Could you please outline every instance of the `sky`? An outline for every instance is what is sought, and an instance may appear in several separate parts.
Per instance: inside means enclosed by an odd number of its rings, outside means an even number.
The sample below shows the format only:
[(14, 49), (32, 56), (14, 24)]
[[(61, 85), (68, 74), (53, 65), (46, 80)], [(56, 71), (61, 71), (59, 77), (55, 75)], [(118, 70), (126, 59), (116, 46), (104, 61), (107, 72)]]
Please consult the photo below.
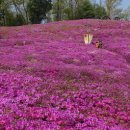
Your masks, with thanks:
[(130, 0), (123, 0), (122, 3), (122, 7), (124, 8), (128, 8), (126, 7), (130, 6)]
[[(121, 8), (126, 9), (129, 5), (130, 7), (130, 0), (122, 0), (121, 6), (119, 7), (123, 7)], [(96, 0), (98, 3), (100, 0)], [(103, 1), (105, 0), (102, 0)]]

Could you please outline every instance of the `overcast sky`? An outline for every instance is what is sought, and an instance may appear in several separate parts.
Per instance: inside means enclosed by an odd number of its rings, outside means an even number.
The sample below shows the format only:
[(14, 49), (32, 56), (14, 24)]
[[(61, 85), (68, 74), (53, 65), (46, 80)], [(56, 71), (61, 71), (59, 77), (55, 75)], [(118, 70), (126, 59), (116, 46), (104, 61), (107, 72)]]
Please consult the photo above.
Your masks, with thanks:
[[(130, 0), (122, 0), (121, 7), (125, 9), (129, 6), (130, 6)], [(96, 0), (98, 3), (100, 0)], [(102, 0), (103, 1), (105, 0)]]

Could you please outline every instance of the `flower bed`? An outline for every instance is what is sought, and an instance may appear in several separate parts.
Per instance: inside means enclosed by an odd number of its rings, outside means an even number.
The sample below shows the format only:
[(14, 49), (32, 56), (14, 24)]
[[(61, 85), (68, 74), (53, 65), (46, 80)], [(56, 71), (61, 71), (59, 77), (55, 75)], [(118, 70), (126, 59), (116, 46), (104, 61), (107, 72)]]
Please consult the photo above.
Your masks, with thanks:
[[(130, 77), (130, 23), (122, 21), (106, 21), (87, 19), (89, 20), (82, 20), (58, 22), (42, 25), (33, 25), (17, 27), (10, 27), (1, 28), (0, 39), (0, 116), (0, 129), (4, 130), (130, 130)], [(98, 49), (93, 45), (84, 45), (83, 35), (90, 29), (94, 36), (94, 41), (101, 39), (103, 43), (103, 49)]]

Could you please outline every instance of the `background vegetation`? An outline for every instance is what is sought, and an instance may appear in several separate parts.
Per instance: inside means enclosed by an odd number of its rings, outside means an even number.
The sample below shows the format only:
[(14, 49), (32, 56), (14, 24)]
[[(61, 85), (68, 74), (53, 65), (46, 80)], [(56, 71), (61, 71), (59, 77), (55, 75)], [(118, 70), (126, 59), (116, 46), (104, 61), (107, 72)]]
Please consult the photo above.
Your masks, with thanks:
[(106, 0), (103, 4), (101, 0), (99, 4), (98, 4), (93, 0), (45, 0), (0, 0), (0, 25), (12, 26), (16, 26), (26, 24), (36, 24), (41, 23), (41, 21), (46, 19), (47, 22), (63, 20), (82, 19), (86, 18), (105, 19), (120, 19), (129, 20), (130, 16), (130, 7), (127, 7), (129, 8), (124, 10), (118, 7), (120, 5), (122, 0)]

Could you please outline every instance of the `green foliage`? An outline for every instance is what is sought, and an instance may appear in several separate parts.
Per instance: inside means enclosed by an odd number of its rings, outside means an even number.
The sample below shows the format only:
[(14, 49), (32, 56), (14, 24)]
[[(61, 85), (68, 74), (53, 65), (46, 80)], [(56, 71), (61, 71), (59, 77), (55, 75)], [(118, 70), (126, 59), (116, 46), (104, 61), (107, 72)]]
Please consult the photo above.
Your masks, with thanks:
[(15, 21), (15, 23), (17, 26), (25, 24), (25, 20), (23, 18), (21, 14), (17, 14), (15, 18), (16, 23)]
[(25, 24), (25, 22), (20, 14), (17, 14), (15, 17), (13, 13), (9, 12), (7, 15), (6, 21), (6, 25), (9, 26), (19, 26)]
[(30, 0), (28, 4), (28, 8), (30, 21), (34, 24), (40, 23), (42, 19), (46, 17), (46, 13), (52, 8), (51, 2), (48, 0)]
[(65, 16), (64, 15), (64, 19), (72, 19), (72, 12), (70, 7), (66, 7), (68, 8), (65, 8), (63, 12), (64, 12)]
[(85, 0), (87, 1), (83, 1), (76, 9), (76, 14), (75, 12), (76, 16), (75, 14), (75, 19), (79, 19), (88, 18), (94, 18), (94, 10), (93, 6), (89, 0)]
[[(74, 0), (73, 1), (72, 3), (72, 0), (56, 0), (53, 4), (53, 13), (55, 14), (55, 18), (56, 22), (57, 20), (61, 20), (68, 19), (66, 20), (76, 19), (91, 18), (101, 18), (105, 16), (107, 16), (105, 8), (97, 4), (95, 5), (92, 4), (90, 0)], [(75, 5), (73, 2), (75, 1)], [(57, 17), (58, 16), (60, 17)]]
[(64, 12), (65, 8), (67, 8), (65, 4), (65, 0), (55, 0), (53, 3), (53, 9), (52, 7), (53, 11), (53, 14), (55, 14), (55, 21), (57, 21), (61, 20), (65, 18), (64, 15), (65, 13)]
[(97, 4), (98, 5), (94, 5), (93, 9), (94, 7), (94, 17), (100, 19), (104, 17), (104, 16), (108, 16), (107, 15), (105, 8)]
[[(92, 1), (90, 0), (0, 0), (0, 25), (16, 26), (30, 23), (34, 24), (38, 24), (40, 23), (42, 19), (46, 18), (46, 14), (49, 20), (52, 21), (66, 20), (79, 19), (91, 18), (104, 19), (112, 18), (116, 16), (122, 18), (126, 20), (129, 20), (130, 18), (130, 9), (126, 10), (123, 13), (121, 9), (117, 8), (120, 4), (121, 0), (105, 0), (105, 7), (103, 7), (100, 3), (100, 5), (92, 3)], [(51, 1), (53, 1), (53, 4), (51, 4)], [(2, 12), (2, 11), (4, 11), (4, 16)], [(12, 11), (12, 7), (14, 8)]]
[(16, 20), (16, 19), (13, 13), (9, 12), (7, 12), (6, 15), (6, 25), (9, 26), (16, 26), (16, 22), (15, 24)]

